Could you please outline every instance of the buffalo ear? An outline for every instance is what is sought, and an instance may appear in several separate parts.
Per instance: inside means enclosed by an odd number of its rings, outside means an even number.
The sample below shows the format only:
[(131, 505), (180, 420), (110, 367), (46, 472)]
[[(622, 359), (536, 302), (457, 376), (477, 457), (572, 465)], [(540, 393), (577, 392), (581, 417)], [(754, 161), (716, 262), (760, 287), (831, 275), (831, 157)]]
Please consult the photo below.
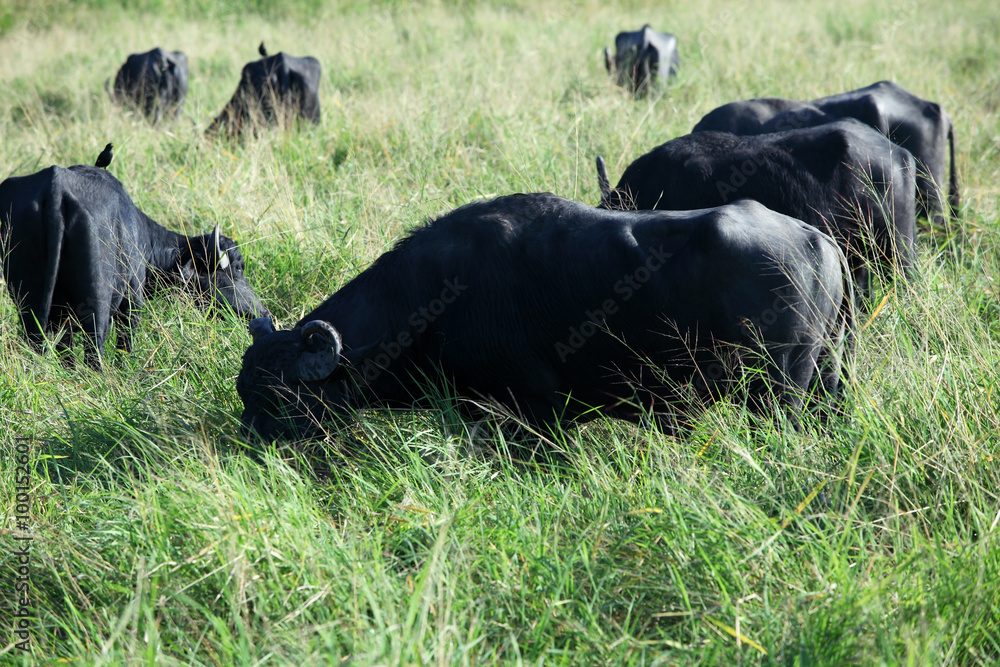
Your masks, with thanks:
[(253, 342), (264, 336), (276, 332), (273, 322), (270, 317), (259, 317), (251, 320), (248, 325), (249, 332), (251, 335)]
[(181, 278), (185, 281), (190, 281), (195, 279), (197, 275), (197, 271), (193, 260), (191, 259), (180, 265), (179, 270)]
[(304, 380), (311, 381), (323, 380), (330, 376), (339, 366), (342, 347), (342, 341), (339, 332), (328, 322), (321, 320), (313, 320), (304, 325), (301, 332), (302, 342), (305, 349), (299, 358), (298, 370), (299, 377)]
[(212, 257), (210, 263), (211, 272), (214, 272), (219, 269), (224, 270), (228, 269), (230, 265), (230, 261), (228, 255), (228, 251), (222, 251), (220, 240), (220, 225), (217, 223), (212, 233)]

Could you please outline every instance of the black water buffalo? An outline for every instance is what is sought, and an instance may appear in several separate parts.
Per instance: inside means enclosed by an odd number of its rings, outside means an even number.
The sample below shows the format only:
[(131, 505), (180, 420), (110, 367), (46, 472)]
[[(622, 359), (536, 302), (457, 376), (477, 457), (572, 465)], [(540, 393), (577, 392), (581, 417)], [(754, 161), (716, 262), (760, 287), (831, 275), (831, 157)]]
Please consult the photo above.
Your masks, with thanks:
[(688, 210), (724, 204), (739, 198), (752, 198), (774, 210), (805, 221), (835, 236), (846, 252), (861, 294), (868, 293), (868, 266), (896, 266), (911, 274), (915, 266), (915, 165), (911, 154), (861, 122), (849, 119), (815, 127), (753, 136), (740, 136), (724, 132), (698, 132), (668, 141), (632, 162), (611, 190), (603, 160), (597, 159), (602, 208)]
[(811, 392), (836, 392), (852, 300), (845, 258), (832, 239), (815, 228), (747, 200), (716, 208), (691, 212), (601, 210), (548, 194), (529, 194), (468, 204), (414, 231), (290, 329), (276, 332), (269, 318), (250, 322), (254, 341), (245, 354), (236, 386), (244, 404), (243, 424), (266, 438), (317, 435), (321, 421), (370, 407), (407, 408), (424, 406), (427, 386), (447, 387), (472, 401), (460, 403), (470, 417), (478, 417), (475, 400), (495, 402), (534, 425), (591, 420), (600, 414), (633, 420), (645, 413), (683, 412), (728, 393), (748, 366), (767, 369), (748, 380), (749, 403), (757, 410), (776, 402), (798, 411)]
[[(210, 234), (190, 237), (167, 230), (139, 211), (119, 181), (105, 169), (78, 165), (67, 168), (53, 166), (27, 176), (11, 177), (0, 183), (0, 256), (7, 287), (20, 312), (20, 320), (30, 341), (40, 347), (46, 332), (55, 331), (67, 320), (84, 331), (87, 361), (96, 367), (113, 318), (117, 324), (117, 347), (131, 350), (131, 333), (138, 321), (146, 292), (162, 283), (176, 282), (186, 284), (209, 301), (250, 318), (268, 314), (244, 278), (244, 261), (235, 243), (219, 233), (218, 225)], [(59, 341), (60, 348), (72, 345), (72, 332)]]
[(921, 99), (891, 81), (881, 81), (864, 88), (805, 102), (775, 98), (760, 98), (733, 102), (719, 107), (705, 115), (695, 126), (693, 131), (725, 131), (743, 135), (751, 135), (814, 126), (845, 118), (854, 118), (876, 129), (896, 144), (909, 150), (916, 160), (919, 170), (917, 178), (918, 212), (941, 224), (945, 212), (944, 193), (946, 165), (950, 163), (948, 182), (948, 198), (952, 215), (956, 215), (959, 208), (959, 187), (955, 168), (953, 123), (948, 114), (939, 104)]
[(177, 115), (183, 106), (188, 88), (188, 63), (186, 55), (179, 51), (165, 51), (159, 47), (145, 53), (130, 55), (116, 74), (113, 89), (109, 87), (109, 79), (105, 83), (105, 87), (114, 102), (136, 108), (153, 124), (171, 119)]
[(604, 49), (605, 65), (609, 73), (614, 76), (617, 84), (639, 95), (645, 94), (652, 87), (676, 75), (679, 62), (677, 50), (677, 39), (673, 34), (656, 32), (647, 24), (637, 32), (620, 32), (615, 39), (615, 53), (613, 57), (608, 47)]
[[(207, 130), (210, 135), (221, 129), (231, 136), (236, 136), (247, 130), (266, 125), (291, 122), (298, 117), (317, 125), (320, 121), (320, 105), (318, 92), (321, 76), (321, 64), (313, 57), (294, 57), (280, 52), (249, 63), (244, 66), (237, 89), (230, 101)], [(266, 53), (262, 42), (259, 52)]]

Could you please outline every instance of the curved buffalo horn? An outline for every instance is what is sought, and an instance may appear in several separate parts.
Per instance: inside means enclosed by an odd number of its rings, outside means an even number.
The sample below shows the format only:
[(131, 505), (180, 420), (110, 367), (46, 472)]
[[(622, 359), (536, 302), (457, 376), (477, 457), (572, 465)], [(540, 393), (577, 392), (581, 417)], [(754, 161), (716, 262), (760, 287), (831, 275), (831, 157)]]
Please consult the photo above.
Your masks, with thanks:
[(229, 267), (230, 263), (227, 252), (222, 251), (220, 239), (220, 225), (217, 223), (212, 233), (212, 244), (214, 251), (214, 261), (210, 264), (214, 267), (213, 270), (220, 269), (225, 270)]
[(610, 75), (612, 72), (614, 63), (612, 58), (610, 48), (606, 46), (603, 53), (606, 69)]
[(610, 183), (605, 163), (602, 157), (599, 154), (596, 158), (596, 162), (599, 187), (602, 201), (606, 200), (610, 194)]
[(259, 317), (251, 320), (248, 325), (249, 331), (253, 340), (256, 341), (261, 337), (267, 335), (276, 331), (271, 318), (267, 317)]
[(328, 377), (335, 371), (339, 364), (342, 346), (341, 336), (332, 325), (322, 320), (313, 320), (303, 325), (301, 334), (303, 343), (306, 349), (299, 357), (299, 378), (309, 381), (321, 380)]

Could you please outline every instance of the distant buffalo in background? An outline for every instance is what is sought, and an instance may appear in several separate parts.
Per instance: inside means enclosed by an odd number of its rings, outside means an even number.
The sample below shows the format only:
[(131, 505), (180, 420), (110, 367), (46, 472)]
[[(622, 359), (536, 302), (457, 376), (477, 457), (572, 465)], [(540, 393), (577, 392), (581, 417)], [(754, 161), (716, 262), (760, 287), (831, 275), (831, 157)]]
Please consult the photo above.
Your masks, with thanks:
[(916, 184), (918, 197), (917, 213), (928, 217), (937, 223), (943, 223), (945, 214), (944, 193), (946, 167), (950, 160), (947, 195), (952, 215), (957, 215), (959, 207), (959, 187), (955, 164), (953, 123), (949, 115), (939, 104), (921, 99), (891, 81), (881, 81), (866, 87), (806, 102), (777, 98), (757, 98), (733, 102), (721, 106), (706, 114), (695, 126), (693, 131), (724, 131), (742, 135), (754, 135), (815, 126), (846, 118), (853, 118), (873, 127), (897, 145), (907, 149), (915, 158), (919, 171)]
[(239, 84), (232, 98), (208, 129), (208, 134), (214, 134), (221, 129), (230, 136), (237, 136), (248, 130), (280, 123), (287, 124), (298, 117), (317, 125), (320, 121), (320, 106), (318, 91), (321, 75), (321, 66), (318, 60), (312, 57), (293, 57), (282, 52), (268, 56), (262, 43), (259, 50), (263, 57), (244, 66)]
[(120, 182), (103, 168), (78, 165), (65, 168), (53, 166), (27, 176), (11, 177), (0, 183), (0, 258), (7, 287), (19, 311), (21, 323), (29, 341), (40, 348), (47, 332), (56, 332), (66, 322), (70, 332), (56, 342), (60, 350), (73, 345), (73, 331), (77, 326), (85, 333), (86, 357), (89, 364), (97, 366), (113, 319), (117, 325), (117, 347), (130, 351), (132, 330), (137, 326), (146, 294), (162, 284), (183, 283), (207, 302), (233, 311), (248, 318), (268, 315), (244, 276), (244, 261), (235, 243), (215, 230), (202, 236), (184, 236), (160, 226), (136, 207)]
[(105, 87), (114, 102), (138, 110), (153, 124), (174, 118), (182, 109), (188, 90), (188, 63), (186, 55), (179, 51), (165, 51), (159, 47), (145, 53), (130, 55), (119, 70), (115, 78), (113, 89), (109, 87), (109, 79), (105, 83)]
[(609, 48), (604, 49), (605, 66), (618, 85), (640, 96), (646, 94), (653, 87), (675, 76), (679, 63), (676, 38), (673, 34), (657, 32), (647, 24), (635, 32), (622, 32), (617, 35), (615, 41), (615, 53), (613, 58)]

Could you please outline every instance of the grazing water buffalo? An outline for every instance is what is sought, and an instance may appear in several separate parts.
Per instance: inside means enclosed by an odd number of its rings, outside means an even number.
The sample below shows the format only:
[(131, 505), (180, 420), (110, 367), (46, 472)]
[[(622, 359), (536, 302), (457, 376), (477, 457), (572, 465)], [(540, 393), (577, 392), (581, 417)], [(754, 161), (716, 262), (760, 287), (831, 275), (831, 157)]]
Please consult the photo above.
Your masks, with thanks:
[[(243, 131), (264, 125), (292, 122), (297, 117), (315, 124), (319, 124), (321, 115), (318, 93), (321, 75), (321, 67), (319, 61), (311, 57), (294, 57), (280, 52), (274, 55), (265, 56), (244, 66), (238, 87), (230, 101), (209, 127), (208, 133), (214, 134), (221, 128), (231, 136), (240, 135)], [(262, 42), (258, 51), (267, 54)]]
[(183, 106), (188, 88), (188, 64), (186, 55), (179, 51), (165, 51), (159, 47), (145, 53), (130, 55), (116, 74), (113, 90), (109, 88), (109, 79), (105, 83), (105, 87), (114, 102), (136, 108), (153, 124), (165, 119), (169, 120), (176, 116)]
[(909, 150), (916, 160), (919, 171), (917, 176), (918, 212), (941, 224), (945, 212), (944, 189), (946, 165), (950, 161), (950, 173), (948, 179), (948, 198), (952, 215), (956, 215), (959, 208), (959, 187), (955, 168), (953, 123), (947, 112), (936, 103), (921, 99), (891, 81), (882, 81), (863, 88), (806, 102), (774, 98), (760, 98), (733, 102), (719, 107), (705, 115), (692, 131), (724, 131), (745, 136), (814, 126), (845, 118), (854, 118), (876, 129), (896, 144)]
[(897, 266), (912, 274), (915, 266), (915, 163), (910, 153), (861, 122), (849, 119), (815, 127), (754, 136), (739, 136), (724, 132), (698, 132), (671, 140), (635, 160), (623, 174), (616, 187), (611, 190), (603, 160), (597, 159), (602, 208), (688, 210), (724, 204), (738, 198), (751, 198), (776, 211), (800, 219), (833, 235), (845, 250), (861, 294), (868, 294), (868, 266)]
[[(748, 379), (749, 403), (759, 410), (774, 402), (799, 411), (811, 391), (835, 393), (850, 320), (850, 284), (844, 256), (830, 237), (806, 224), (746, 200), (718, 208), (688, 212), (600, 210), (546, 193), (508, 196), (466, 205), (417, 229), (288, 330), (276, 331), (268, 318), (250, 322), (254, 341), (245, 354), (236, 386), (244, 404), (243, 424), (267, 439), (317, 436), (321, 421), (370, 407), (409, 408), (425, 406), (427, 386), (449, 387), (460, 396), (495, 402), (534, 425), (589, 420), (602, 415), (636, 420), (645, 413), (674, 414), (729, 393), (749, 365), (764, 369)], [(481, 416), (472, 400), (461, 404), (469, 417)]]
[[(88, 363), (97, 366), (113, 318), (118, 325), (117, 347), (130, 351), (132, 329), (137, 325), (146, 292), (161, 283), (182, 282), (213, 303), (250, 318), (268, 315), (244, 277), (244, 261), (235, 243), (219, 233), (218, 225), (212, 233), (190, 237), (172, 232), (154, 222), (136, 207), (119, 181), (105, 169), (78, 165), (65, 168), (54, 166), (26, 176), (8, 178), (0, 184), (0, 257), (8, 290), (19, 309), (21, 322), (30, 341), (40, 347), (46, 332), (56, 331), (67, 318), (84, 332)], [(72, 346), (72, 332), (58, 342), (61, 348)]]
[(614, 76), (617, 84), (639, 95), (643, 95), (653, 86), (675, 76), (679, 63), (677, 51), (677, 39), (673, 34), (656, 32), (647, 24), (637, 32), (621, 32), (616, 37), (614, 58), (608, 47), (604, 49), (605, 64), (608, 72)]

